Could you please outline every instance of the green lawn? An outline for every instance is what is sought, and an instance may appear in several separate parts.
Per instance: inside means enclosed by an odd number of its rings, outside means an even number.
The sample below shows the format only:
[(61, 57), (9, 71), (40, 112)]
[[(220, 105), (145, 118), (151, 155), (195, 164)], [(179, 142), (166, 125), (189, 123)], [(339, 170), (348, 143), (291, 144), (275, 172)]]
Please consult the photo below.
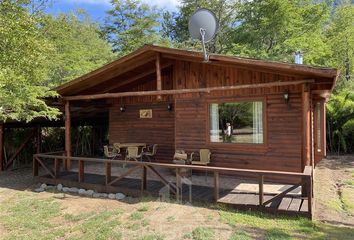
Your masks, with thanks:
[[(133, 211), (127, 210), (129, 203), (121, 203), (120, 207), (104, 208), (73, 214), (68, 213), (60, 200), (53, 198), (50, 193), (45, 197), (40, 197), (36, 194), (31, 192), (17, 192), (12, 196), (3, 201), (0, 206), (0, 239), (80, 239), (126, 239), (149, 240), (178, 239), (206, 240), (219, 239), (280, 239), (353, 239), (354, 229), (345, 228), (332, 226), (302, 218), (289, 218), (256, 213), (245, 213), (234, 211), (218, 206), (211, 206), (207, 209), (203, 206), (189, 207), (172, 203), (164, 203), (163, 207), (156, 207), (156, 201), (143, 199), (143, 202), (137, 204)], [(169, 232), (180, 227), (184, 227), (189, 216), (168, 214), (173, 209), (178, 212), (180, 208), (185, 208), (193, 214), (200, 214), (202, 220), (195, 226), (188, 231), (179, 233), (180, 238), (173, 238)], [(167, 226), (155, 226), (156, 216), (164, 217), (163, 222)], [(228, 231), (227, 238), (219, 238), (220, 231)], [(111, 200), (106, 200), (108, 205)], [(79, 197), (74, 201), (80, 201)]]

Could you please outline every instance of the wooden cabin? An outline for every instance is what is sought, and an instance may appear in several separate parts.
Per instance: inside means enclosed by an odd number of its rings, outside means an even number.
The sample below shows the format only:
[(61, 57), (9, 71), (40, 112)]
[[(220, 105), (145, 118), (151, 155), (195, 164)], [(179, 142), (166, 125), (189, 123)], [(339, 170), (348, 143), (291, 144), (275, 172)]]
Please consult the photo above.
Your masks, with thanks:
[[(182, 149), (188, 152), (196, 152), (203, 147), (211, 150), (212, 154), (210, 166), (296, 172), (302, 172), (305, 166), (315, 166), (326, 154), (325, 104), (335, 84), (338, 72), (334, 69), (235, 57), (215, 54), (210, 54), (208, 63), (203, 61), (203, 55), (197, 52), (147, 45), (134, 52), (96, 70), (56, 88), (61, 97), (60, 101), (54, 103), (65, 112), (66, 141), (64, 150), (71, 156), (70, 125), (74, 123), (87, 123), (91, 124), (102, 123), (108, 125), (108, 135), (109, 143), (122, 142), (145, 142), (149, 144), (160, 144), (156, 161), (170, 163), (176, 150)], [(1, 124), (1, 132), (8, 125)]]
[[(243, 58), (214, 54), (210, 54), (208, 62), (204, 62), (204, 54), (197, 52), (147, 45), (134, 52), (94, 71), (56, 88), (61, 97), (57, 99), (48, 100), (48, 103), (61, 109), (64, 115), (61, 121), (52, 122), (38, 119), (30, 123), (16, 123), (12, 122), (0, 124), (0, 156), (1, 170), (10, 166), (17, 155), (34, 136), (37, 140), (37, 153), (33, 157), (33, 176), (39, 176), (39, 166), (45, 170), (47, 175), (41, 177), (39, 181), (55, 184), (62, 183), (68, 186), (77, 186), (106, 192), (140, 190), (132, 180), (124, 181), (125, 176), (135, 170), (142, 169), (141, 182), (141, 193), (146, 190), (155, 191), (159, 189), (159, 185), (147, 186), (147, 170), (152, 171), (164, 185), (170, 184), (155, 168), (175, 168), (176, 178), (174, 187), (177, 200), (182, 190), (180, 173), (180, 169), (186, 169), (212, 172), (214, 177), (213, 199), (225, 203), (220, 197), (219, 180), (219, 172), (259, 178), (258, 196), (245, 195), (238, 198), (234, 193), (233, 204), (249, 204), (267, 209), (312, 214), (312, 169), (326, 154), (326, 128), (325, 105), (334, 87), (338, 74), (336, 69)], [(72, 127), (80, 125), (103, 126), (108, 130), (108, 144), (121, 143), (131, 143), (158, 144), (157, 156), (153, 162), (131, 162), (135, 167), (112, 180), (111, 165), (123, 163), (123, 161), (107, 159), (93, 154), (90, 158), (74, 155), (72, 149)], [(41, 126), (65, 126), (65, 156), (58, 153), (41, 153)], [(12, 127), (36, 127), (6, 163), (3, 156), (4, 129)], [(178, 150), (183, 150), (188, 153), (197, 152), (201, 149), (209, 149), (211, 153), (211, 163), (206, 167), (173, 164), (174, 153)], [(279, 194), (266, 196), (263, 190), (264, 181), (272, 180), (284, 181), (293, 185)], [(104, 176), (85, 173), (84, 163), (93, 163), (104, 164), (105, 170)], [(286, 193), (301, 187), (302, 195), (297, 198), (285, 198)], [(198, 186), (199, 197), (205, 199), (209, 189)], [(101, 137), (93, 136), (93, 145), (103, 149)], [(78, 163), (76, 172), (70, 172), (72, 161)], [(45, 164), (44, 160), (53, 160), (54, 164), (50, 166)], [(65, 167), (60, 171), (61, 161)]]
[[(79, 78), (60, 86), (56, 89), (66, 104), (65, 114), (74, 118), (106, 118), (109, 128), (109, 142), (146, 142), (150, 144), (160, 144), (157, 158), (159, 162), (171, 162), (175, 151), (181, 149), (190, 152), (195, 152), (202, 148), (209, 148), (212, 153), (211, 166), (297, 172), (302, 172), (305, 166), (313, 166), (326, 155), (325, 120), (325, 105), (335, 84), (338, 73), (336, 69), (314, 67), (302, 65), (259, 60), (211, 54), (208, 62), (203, 62), (202, 53), (147, 45), (128, 55)], [(66, 143), (67, 152), (71, 143)], [(66, 121), (66, 127), (69, 128), (70, 122)]]

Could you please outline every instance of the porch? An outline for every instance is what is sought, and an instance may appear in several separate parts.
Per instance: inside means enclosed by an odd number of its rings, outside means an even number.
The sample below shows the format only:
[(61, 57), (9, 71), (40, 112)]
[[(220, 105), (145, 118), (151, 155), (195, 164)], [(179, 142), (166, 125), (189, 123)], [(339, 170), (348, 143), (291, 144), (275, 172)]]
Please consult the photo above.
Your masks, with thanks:
[[(33, 173), (39, 182), (50, 184), (61, 184), (65, 186), (92, 189), (98, 192), (114, 193), (119, 192), (135, 197), (147, 195), (162, 198), (172, 198), (178, 201), (199, 202), (215, 202), (228, 205), (240, 209), (255, 209), (269, 212), (312, 217), (312, 167), (306, 167), (303, 173), (271, 171), (204, 166), (184, 165), (153, 162), (142, 162), (80, 157), (67, 157), (60, 153), (47, 153), (45, 154), (35, 154), (33, 158)], [(67, 161), (71, 161), (71, 170), (66, 170)], [(39, 175), (41, 169), (43, 174)], [(289, 181), (288, 185), (283, 183)]]

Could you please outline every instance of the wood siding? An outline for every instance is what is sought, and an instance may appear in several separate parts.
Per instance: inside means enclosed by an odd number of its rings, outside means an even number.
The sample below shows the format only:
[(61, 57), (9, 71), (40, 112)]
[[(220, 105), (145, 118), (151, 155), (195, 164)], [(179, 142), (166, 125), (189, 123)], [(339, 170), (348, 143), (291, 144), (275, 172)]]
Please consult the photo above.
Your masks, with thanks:
[[(159, 144), (157, 158), (161, 161), (166, 161), (167, 159), (171, 159), (171, 153), (174, 152), (174, 111), (167, 111), (167, 102), (159, 102), (161, 103), (147, 104), (132, 104), (126, 105), (126, 112), (120, 112), (119, 108), (120, 104), (115, 104), (110, 109), (109, 141), (111, 144), (116, 143), (137, 142), (141, 142), (149, 144)], [(139, 109), (152, 109), (152, 119), (144, 119), (139, 117)]]
[[(158, 153), (158, 161), (167, 161), (171, 163), (175, 149), (182, 149), (188, 152), (198, 152), (200, 148), (209, 148), (212, 153), (212, 166), (243, 168), (301, 172), (303, 168), (304, 136), (302, 85), (287, 86), (223, 91), (217, 91), (206, 94), (183, 94), (172, 96), (162, 96), (162, 100), (157, 100), (157, 96), (143, 97), (129, 97), (112, 100), (114, 106), (110, 108), (110, 116), (109, 137), (110, 143), (119, 142), (145, 142), (151, 144), (156, 143), (160, 145)], [(264, 101), (264, 124), (265, 143), (261, 145), (223, 144), (209, 143), (209, 123), (208, 104), (214, 101), (235, 101), (246, 98)], [(293, 75), (287, 75), (278, 73), (253, 70), (232, 66), (222, 66), (176, 60), (173, 65), (162, 72), (162, 89), (186, 89), (224, 86), (281, 81), (292, 81), (306, 79), (305, 76)], [(119, 91), (135, 91), (156, 90), (156, 79), (147, 76), (146, 80)], [(139, 109), (153, 109), (153, 119), (139, 119)], [(290, 92), (290, 103), (286, 104), (283, 97), (284, 92)], [(167, 111), (167, 103), (174, 103), (173, 111)], [(118, 110), (120, 105), (126, 105), (126, 112), (122, 113)]]

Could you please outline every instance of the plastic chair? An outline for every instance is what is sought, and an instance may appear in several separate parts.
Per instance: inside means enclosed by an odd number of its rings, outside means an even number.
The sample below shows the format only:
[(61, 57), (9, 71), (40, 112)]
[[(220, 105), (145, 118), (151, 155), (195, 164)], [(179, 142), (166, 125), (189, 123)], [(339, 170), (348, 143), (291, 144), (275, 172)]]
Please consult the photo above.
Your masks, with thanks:
[(126, 151), (127, 152), (126, 156), (126, 160), (132, 160), (132, 159), (136, 161), (138, 161), (139, 157), (141, 160), (142, 154), (140, 153), (139, 155), (139, 148), (137, 147), (128, 147)]
[[(199, 161), (193, 161), (192, 159), (191, 163), (192, 165), (207, 166), (210, 162), (211, 157), (211, 153), (209, 149), (200, 149), (199, 154)], [(205, 171), (205, 177), (207, 181), (207, 171)], [(193, 154), (192, 152), (191, 157), (193, 159), (194, 152)]]
[(157, 153), (158, 145), (159, 144), (153, 144), (152, 149), (151, 151), (142, 152), (142, 157), (146, 156), (151, 163), (151, 159), (156, 160), (155, 157)]
[(107, 145), (106, 144), (103, 148), (104, 148), (104, 153), (105, 157), (111, 159), (115, 159), (121, 156), (121, 155), (114, 147), (111, 151)]

